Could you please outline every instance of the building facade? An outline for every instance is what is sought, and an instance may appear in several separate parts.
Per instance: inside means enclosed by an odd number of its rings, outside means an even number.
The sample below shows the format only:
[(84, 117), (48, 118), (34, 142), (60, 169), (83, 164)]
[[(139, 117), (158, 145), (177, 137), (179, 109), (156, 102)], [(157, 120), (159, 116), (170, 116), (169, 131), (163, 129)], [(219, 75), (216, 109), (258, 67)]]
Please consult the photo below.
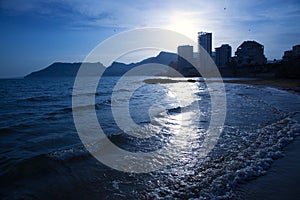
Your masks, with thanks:
[(181, 72), (185, 71), (191, 68), (193, 63), (188, 62), (191, 61), (193, 62), (194, 60), (193, 46), (187, 45), (183, 45), (185, 46), (179, 46), (177, 47), (178, 61), (178, 70)]
[(204, 32), (198, 32), (198, 47), (199, 45), (198, 51), (200, 54), (200, 46), (202, 46), (207, 52), (211, 57), (212, 53), (212, 33)]
[(245, 41), (238, 47), (236, 53), (235, 51), (237, 65), (240, 66), (260, 65), (262, 65), (266, 64), (267, 60), (265, 56), (264, 55), (264, 46), (255, 41)]
[(218, 68), (219, 67), (225, 67), (225, 65), (229, 62), (230, 62), (232, 51), (232, 49), (230, 45), (228, 44), (225, 44), (221, 45), (221, 47), (215, 48), (216, 53), (215, 62)]
[(288, 51), (284, 51), (284, 56), (283, 54), (282, 60), (285, 62), (289, 61), (293, 59), (293, 51), (291, 50), (286, 50)]
[(293, 55), (295, 57), (299, 56), (300, 54), (300, 45), (296, 45), (292, 47)]
[(285, 62), (290, 61), (296, 59), (298, 57), (300, 57), (300, 45), (296, 45), (292, 47), (292, 50), (289, 50), (285, 51), (283, 56), (282, 59)]

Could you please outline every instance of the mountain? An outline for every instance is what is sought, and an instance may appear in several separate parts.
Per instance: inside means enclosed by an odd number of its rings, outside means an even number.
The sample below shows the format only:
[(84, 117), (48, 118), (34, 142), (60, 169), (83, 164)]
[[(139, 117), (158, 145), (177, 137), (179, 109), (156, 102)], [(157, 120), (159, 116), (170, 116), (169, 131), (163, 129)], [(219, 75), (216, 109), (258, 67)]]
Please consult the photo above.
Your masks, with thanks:
[(165, 52), (161, 51), (163, 52), (160, 52), (158, 56), (154, 57), (151, 57), (144, 60), (136, 64), (139, 64), (137, 65), (152, 63), (157, 63), (165, 65), (169, 65), (172, 62), (178, 61), (177, 60), (178, 55), (174, 53)]
[[(33, 72), (25, 76), (25, 78), (34, 78), (53, 77), (75, 77), (82, 63), (65, 63), (57, 62), (52, 64), (46, 68), (43, 69), (35, 72)], [(100, 64), (101, 63), (88, 63), (92, 65)]]
[[(155, 57), (151, 57), (137, 63), (126, 64), (118, 62), (114, 62), (107, 68), (106, 69), (104, 73), (104, 76), (120, 76), (127, 72), (129, 70), (135, 67), (143, 64), (154, 63), (160, 63), (158, 64), (169, 65), (173, 60), (173, 62), (177, 60), (177, 54), (165, 52), (161, 52)], [(25, 78), (44, 78), (49, 77), (47, 78), (56, 77), (75, 77), (80, 67), (83, 63), (66, 63), (56, 62), (45, 68), (41, 70), (34, 72), (31, 73), (25, 76)], [(85, 65), (93, 67), (100, 67), (106, 68), (100, 63), (84, 63)]]

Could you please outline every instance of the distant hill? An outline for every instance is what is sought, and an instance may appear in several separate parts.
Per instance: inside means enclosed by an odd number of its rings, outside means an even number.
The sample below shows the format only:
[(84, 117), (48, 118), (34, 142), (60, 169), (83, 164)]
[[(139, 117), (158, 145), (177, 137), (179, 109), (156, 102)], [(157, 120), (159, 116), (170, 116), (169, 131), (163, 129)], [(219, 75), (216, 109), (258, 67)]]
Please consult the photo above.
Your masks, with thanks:
[[(127, 72), (129, 70), (137, 66), (144, 64), (153, 63), (157, 63), (165, 65), (169, 65), (171, 62), (175, 62), (177, 59), (177, 54), (165, 52), (161, 52), (155, 57), (151, 57), (137, 63), (126, 64), (118, 62), (116, 62), (112, 63), (112, 65), (108, 67), (104, 73), (104, 76), (120, 76)], [(34, 72), (31, 73), (25, 76), (25, 78), (38, 78), (65, 77), (75, 77), (82, 63), (66, 63), (56, 62), (45, 68), (41, 70)], [(105, 68), (101, 63), (83, 63), (86, 65), (97, 66)]]
[[(35, 78), (54, 77), (75, 77), (76, 75), (78, 70), (82, 63), (66, 63), (56, 62), (45, 68), (41, 70), (34, 72), (31, 73), (24, 77), (27, 78)], [(98, 64), (96, 63), (90, 63), (93, 64)]]

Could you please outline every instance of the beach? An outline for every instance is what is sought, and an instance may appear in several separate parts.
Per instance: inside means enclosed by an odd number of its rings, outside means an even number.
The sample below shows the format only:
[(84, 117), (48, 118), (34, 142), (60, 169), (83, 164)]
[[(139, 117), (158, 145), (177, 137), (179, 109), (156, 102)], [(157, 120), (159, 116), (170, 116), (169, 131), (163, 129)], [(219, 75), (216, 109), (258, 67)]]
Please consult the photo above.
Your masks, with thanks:
[[(283, 149), (284, 157), (280, 158), (273, 163), (270, 168), (266, 174), (255, 179), (240, 185), (237, 189), (237, 197), (241, 199), (266, 199), (281, 200), (283, 199), (296, 200), (300, 198), (300, 192), (299, 188), (300, 182), (300, 140), (299, 135), (288, 145)], [(247, 80), (222, 80), (226, 83), (239, 84), (246, 84), (265, 87), (270, 87), (289, 92), (295, 94), (300, 95), (300, 80), (298, 79), (251, 79)], [(300, 112), (296, 117), (299, 123), (300, 119)]]
[(244, 184), (240, 185), (237, 189), (238, 196), (242, 199), (269, 199), (280, 200), (284, 199), (295, 200), (299, 199), (300, 195), (299, 185), (300, 183), (300, 175), (299, 171), (300, 167), (300, 139), (298, 135), (295, 140), (284, 149), (284, 157), (279, 159), (274, 162), (269, 170), (265, 175)]
[[(246, 183), (241, 185), (237, 190), (241, 199), (279, 199), (277, 200), (286, 199), (295, 199), (295, 200), (300, 198), (300, 192), (299, 188), (300, 182), (300, 139), (298, 135), (289, 145), (284, 148), (284, 157), (277, 160), (273, 163), (271, 167), (265, 175)], [(275, 80), (247, 80), (225, 81), (224, 82), (228, 83), (249, 84), (254, 85), (271, 87), (300, 95), (300, 80), (294, 79), (277, 79)], [(300, 120), (300, 112), (295, 117), (299, 123)]]
[[(211, 111), (211, 97), (204, 81), (197, 78), (170, 78), (160, 79), (153, 77), (127, 77), (119, 89), (113, 86), (120, 81), (119, 77), (103, 77), (95, 95), (96, 104), (89, 103), (75, 107), (79, 112), (88, 112), (91, 108), (95, 109), (98, 121), (107, 137), (121, 148), (131, 152), (151, 152), (168, 145), (174, 145), (169, 150), (176, 158), (173, 163), (154, 172), (138, 174), (118, 171), (97, 161), (84, 147), (75, 127), (72, 111), (72, 92), (73, 80), (68, 78), (44, 79), (21, 79), (1, 80), (0, 89), (2, 97), (0, 103), (2, 107), (0, 118), (1, 157), (4, 161), (0, 166), (2, 183), (0, 193), (1, 199), (61, 199), (81, 197), (88, 199), (175, 199), (199, 198), (206, 199), (245, 199), (266, 198), (274, 189), (286, 197), (297, 195), (298, 178), (297, 173), (299, 158), (288, 155), (298, 155), (299, 148), (297, 135), (300, 131), (297, 127), (299, 120), (300, 96), (294, 93), (272, 88), (271, 83), (266, 86), (251, 80), (253, 84), (246, 83), (247, 80), (225, 80), (226, 102), (221, 108), (226, 108), (226, 119), (221, 133), (213, 149), (204, 158), (201, 146), (204, 142), (212, 113), (224, 112), (224, 109)], [(115, 123), (116, 117), (122, 117), (124, 107), (129, 109), (133, 122), (143, 127), (147, 134), (155, 133), (155, 137), (140, 139), (127, 134)], [(205, 80), (213, 82), (216, 94), (222, 94), (220, 80)], [(81, 95), (74, 95), (74, 98), (90, 97), (92, 93), (86, 92)], [(88, 120), (84, 120), (88, 132), (93, 124)], [(114, 117), (111, 109), (116, 109), (118, 115)], [(187, 84), (193, 90), (187, 91)], [(131, 99), (126, 98), (132, 93)], [(112, 108), (112, 102), (117, 103)], [(132, 127), (126, 123), (126, 128)], [(112, 92), (116, 95), (112, 99)], [(96, 149), (96, 145), (90, 144)], [(155, 162), (161, 162), (160, 158)], [(287, 181), (285, 185), (280, 183)], [(297, 86), (288, 85), (292, 88)]]
[(226, 83), (248, 84), (252, 85), (265, 86), (272, 87), (283, 90), (293, 93), (298, 94), (300, 94), (300, 80), (298, 79), (252, 79), (244, 80), (240, 79), (238, 80), (222, 80)]
[[(266, 174), (245, 182), (239, 185), (236, 190), (236, 197), (234, 198), (241, 199), (295, 199), (295, 200), (300, 198), (300, 190), (298, 189), (300, 184), (300, 139), (298, 135), (290, 144), (283, 148), (283, 157), (275, 160)], [(234, 84), (250, 85), (263, 88), (268, 87), (288, 92), (295, 95), (300, 95), (300, 80), (296, 79), (225, 79), (221, 80), (226, 84)], [(161, 84), (174, 83), (175, 81), (171, 79), (150, 79), (145, 81), (147, 83), (159, 83)], [(189, 80), (176, 80), (179, 82), (183, 81), (194, 82), (204, 82), (204, 80), (187, 79)], [(293, 117), (299, 122), (300, 120), (300, 113), (298, 113)], [(219, 80), (207, 80), (210, 82), (222, 82)], [(294, 109), (297, 110), (297, 105)]]

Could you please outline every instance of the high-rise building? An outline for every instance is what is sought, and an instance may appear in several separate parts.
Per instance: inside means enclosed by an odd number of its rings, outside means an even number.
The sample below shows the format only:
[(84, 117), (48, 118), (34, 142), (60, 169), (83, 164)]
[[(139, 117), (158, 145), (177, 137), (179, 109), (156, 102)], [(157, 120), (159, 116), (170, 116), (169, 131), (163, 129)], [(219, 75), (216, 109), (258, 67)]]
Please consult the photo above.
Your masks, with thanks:
[(232, 49), (230, 45), (228, 44), (224, 44), (222, 45), (220, 46), (222, 47), (215, 48), (216, 52), (216, 57), (215, 62), (218, 68), (219, 67), (224, 67), (230, 60), (232, 52)]
[(236, 52), (235, 53), (237, 61), (238, 66), (249, 65), (261, 65), (266, 64), (267, 60), (264, 54), (264, 46), (255, 41), (245, 41), (238, 47)]
[(215, 64), (216, 62), (216, 51), (212, 51), (211, 57), (214, 62)]
[(211, 57), (212, 51), (212, 33), (204, 32), (198, 32), (198, 44), (199, 46), (198, 51), (200, 54), (200, 46), (202, 46), (207, 52)]
[(179, 71), (184, 71), (189, 68), (191, 68), (193, 63), (189, 63), (189, 62), (193, 62), (194, 57), (193, 50), (193, 46), (187, 45), (183, 45), (185, 46), (178, 46), (177, 50), (178, 58), (178, 67)]

